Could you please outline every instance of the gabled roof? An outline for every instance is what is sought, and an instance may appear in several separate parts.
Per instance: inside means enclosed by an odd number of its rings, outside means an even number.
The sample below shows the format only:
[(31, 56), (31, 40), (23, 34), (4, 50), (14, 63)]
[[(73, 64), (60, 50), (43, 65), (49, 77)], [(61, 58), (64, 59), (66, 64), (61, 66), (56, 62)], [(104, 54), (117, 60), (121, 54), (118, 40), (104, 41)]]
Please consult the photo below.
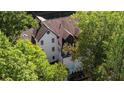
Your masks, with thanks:
[(80, 31), (79, 28), (77, 28), (75, 24), (76, 22), (76, 20), (72, 19), (69, 17), (62, 17), (60, 18), (52, 19), (44, 21), (42, 22), (45, 24), (55, 33), (59, 36), (65, 39), (66, 38), (70, 35), (75, 36), (80, 33), (78, 32)]
[(52, 32), (61, 39), (64, 38), (62, 39), (66, 39), (69, 35), (74, 36), (78, 36), (79, 32), (80, 32), (79, 28), (77, 28), (75, 24), (77, 21), (69, 17), (64, 17), (58, 18), (47, 20), (42, 21), (41, 18), (38, 17), (38, 18), (41, 22), (41, 27), (37, 34), (38, 35), (36, 35), (36, 31), (33, 32), (34, 35), (35, 33), (36, 37), (36, 38), (39, 42), (40, 38), (42, 38), (42, 37), (48, 30)]
[[(55, 34), (58, 37), (58, 35), (49, 29), (50, 28), (45, 25), (45, 24), (41, 23), (41, 26), (40, 29), (38, 30), (38, 34), (36, 30), (33, 31), (33, 36), (36, 38), (36, 40), (38, 40), (39, 41), (47, 31), (50, 31)], [(35, 35), (37, 36), (35, 37)], [(37, 34), (37, 35), (36, 34)]]

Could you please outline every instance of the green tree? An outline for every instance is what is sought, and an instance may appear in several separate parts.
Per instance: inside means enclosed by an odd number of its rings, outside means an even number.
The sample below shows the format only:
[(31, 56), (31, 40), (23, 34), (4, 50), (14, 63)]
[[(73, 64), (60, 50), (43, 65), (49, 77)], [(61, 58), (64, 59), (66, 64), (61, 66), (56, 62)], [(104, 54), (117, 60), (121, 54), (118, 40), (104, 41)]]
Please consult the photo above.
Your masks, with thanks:
[(34, 28), (38, 26), (37, 21), (33, 19), (33, 17), (29, 14), (26, 13), (28, 12), (19, 12), (13, 11), (15, 12), (11, 12), (5, 11), (7, 12), (2, 11), (4, 12), (0, 12), (0, 29), (8, 38), (9, 36), (9, 40), (13, 42), (15, 42), (18, 37), (20, 36), (21, 32), (25, 30), (27, 28), (33, 27)]
[(116, 33), (115, 31), (110, 38), (108, 40), (104, 41), (103, 42), (103, 46), (104, 54), (107, 56), (104, 58), (104, 62), (96, 68), (96, 70), (95, 74), (97, 78), (97, 80), (124, 80), (124, 53), (123, 55), (124, 51), (124, 34), (122, 29), (122, 31), (119, 35), (118, 31), (119, 32), (119, 29)]
[(74, 40), (76, 41), (72, 44), (66, 43), (64, 43), (62, 51), (64, 54), (67, 53), (71, 54), (72, 58), (72, 60), (78, 59), (76, 58), (79, 56), (77, 52), (79, 51), (77, 51), (78, 49), (78, 40)]
[(79, 37), (78, 54), (82, 59), (83, 64), (83, 68), (85, 75), (89, 77), (91, 81), (92, 80), (124, 80), (124, 59), (123, 61), (124, 51), (124, 12), (97, 12), (93, 11), (95, 12), (78, 12), (72, 16), (75, 18), (77, 18), (80, 20), (77, 24), (81, 31), (81, 33)]
[(0, 32), (0, 79), (3, 80), (45, 80), (64, 80), (67, 76), (67, 71), (65, 67), (61, 64), (50, 65), (48, 62), (48, 61), (45, 54), (38, 45), (33, 45), (30, 41), (26, 40), (18, 40), (16, 44), (14, 45), (12, 45), (6, 37)]
[(0, 79), (3, 80), (38, 80), (38, 77), (35, 71), (36, 67), (32, 62), (27, 62), (25, 56), (19, 49), (12, 47), (12, 46), (8, 39), (0, 32), (0, 45), (3, 45), (1, 46), (0, 47)]
[(51, 81), (52, 80), (57, 81), (61, 81), (66, 79), (68, 75), (67, 69), (66, 68), (63, 64), (59, 63), (55, 63), (57, 64), (52, 65), (45, 69), (44, 77), (45, 75), (44, 79), (46, 80), (50, 80)]

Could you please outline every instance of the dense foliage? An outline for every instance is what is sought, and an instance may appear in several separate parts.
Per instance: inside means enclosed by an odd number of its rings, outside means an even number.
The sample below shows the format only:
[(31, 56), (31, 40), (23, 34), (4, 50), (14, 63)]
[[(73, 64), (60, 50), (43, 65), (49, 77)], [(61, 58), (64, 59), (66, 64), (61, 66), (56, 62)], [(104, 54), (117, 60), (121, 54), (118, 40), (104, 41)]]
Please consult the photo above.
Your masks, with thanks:
[(15, 42), (18, 37), (20, 36), (21, 32), (25, 30), (27, 28), (33, 27), (37, 27), (38, 26), (37, 21), (33, 19), (33, 17), (25, 12), (14, 12), (16, 11), (12, 12), (12, 11), (10, 12), (6, 11), (4, 12), (0, 12), (0, 29), (8, 38), (9, 36), (9, 40), (13, 42)]
[(78, 12), (72, 17), (77, 18), (79, 19), (79, 23), (77, 24), (81, 31), (79, 38), (79, 43), (77, 52), (80, 58), (81, 56), (83, 64), (83, 69), (86, 76), (90, 78), (90, 80), (124, 80), (124, 12), (97, 12), (93, 11), (95, 12)]
[(35, 45), (33, 45), (30, 41), (26, 40), (18, 40), (16, 44), (14, 45), (10, 42), (9, 41), (9, 40), (4, 34), (0, 32), (0, 80), (20, 80), (45, 80), (64, 80), (67, 76), (67, 71), (64, 65), (59, 63), (60, 64), (50, 65), (49, 63), (44, 52), (43, 52), (39, 46)]

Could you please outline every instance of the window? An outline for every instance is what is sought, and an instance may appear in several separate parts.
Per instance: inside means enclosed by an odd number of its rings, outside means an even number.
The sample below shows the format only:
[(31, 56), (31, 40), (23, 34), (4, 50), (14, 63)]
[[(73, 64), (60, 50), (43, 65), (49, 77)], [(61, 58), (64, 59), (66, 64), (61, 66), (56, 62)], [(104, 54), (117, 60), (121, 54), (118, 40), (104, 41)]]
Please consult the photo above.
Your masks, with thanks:
[(49, 32), (51, 31), (47, 31), (47, 34), (51, 33)]
[(55, 57), (55, 56), (53, 56), (52, 58), (54, 61)]
[(54, 37), (53, 39), (52, 37), (52, 43), (56, 42), (55, 41)]
[(52, 51), (54, 52), (55, 51), (55, 47), (52, 47)]
[(41, 41), (41, 45), (45, 44), (44, 43), (42, 39)]

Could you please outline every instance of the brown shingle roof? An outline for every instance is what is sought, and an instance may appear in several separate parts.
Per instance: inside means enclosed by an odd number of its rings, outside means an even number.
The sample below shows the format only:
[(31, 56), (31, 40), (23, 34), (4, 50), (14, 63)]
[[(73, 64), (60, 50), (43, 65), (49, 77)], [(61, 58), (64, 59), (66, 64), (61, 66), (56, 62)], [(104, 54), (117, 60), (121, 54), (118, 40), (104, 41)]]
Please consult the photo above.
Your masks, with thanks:
[(41, 21), (41, 27), (38, 32), (37, 35), (36, 34), (36, 31), (33, 32), (34, 37), (36, 35), (36, 38), (38, 41), (40, 40), (45, 33), (49, 30), (55, 34), (55, 35), (59, 37), (59, 43), (62, 44), (62, 39), (66, 39), (69, 35), (73, 36), (77, 36), (78, 35), (80, 30), (75, 26), (76, 20), (72, 19), (69, 17), (62, 17), (60, 18), (52, 19), (44, 21)]
[[(38, 34), (36, 30), (33, 31), (33, 37), (35, 37), (37, 41), (38, 40), (39, 41), (47, 31), (50, 31), (53, 32), (56, 36), (59, 36), (56, 33), (54, 33), (54, 31), (51, 31), (51, 29), (49, 27), (47, 27), (48, 26), (42, 23), (41, 23), (41, 26), (40, 29), (38, 30)], [(36, 36), (36, 37), (35, 36)]]
[[(44, 34), (47, 32), (47, 28), (44, 26), (42, 24), (36, 36), (36, 39), (39, 41)], [(36, 31), (35, 32), (36, 32)], [(36, 34), (36, 33), (35, 34)]]
[(65, 38), (69, 36), (69, 35), (76, 36), (79, 32), (80, 31), (79, 28), (78, 29), (75, 25), (76, 21), (75, 20), (70, 18), (71, 17), (60, 17), (62, 18), (58, 18), (44, 21), (43, 23), (47, 25), (51, 30), (59, 36), (65, 39)]

